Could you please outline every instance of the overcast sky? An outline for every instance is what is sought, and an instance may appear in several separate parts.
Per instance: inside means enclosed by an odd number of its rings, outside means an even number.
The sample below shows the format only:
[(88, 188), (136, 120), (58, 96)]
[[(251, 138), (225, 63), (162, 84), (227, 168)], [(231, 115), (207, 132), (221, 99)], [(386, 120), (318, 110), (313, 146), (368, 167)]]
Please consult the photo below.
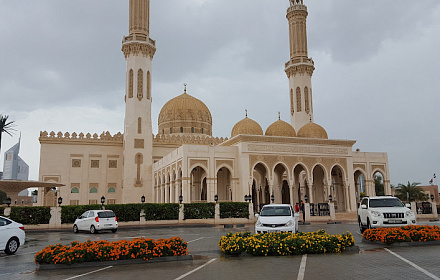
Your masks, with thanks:
[[(376, 0), (364, 1), (342, 0), (304, 0), (309, 12), (307, 25), (309, 54), (314, 60), (316, 69), (312, 78), (314, 115), (315, 122), (326, 128), (329, 138), (358, 140), (354, 147), (363, 151), (388, 153), (391, 183), (420, 182), (427, 185), (434, 173), (440, 173), (440, 72), (440, 0)], [(38, 180), (40, 146), (38, 140), (40, 131), (99, 133), (109, 130), (112, 134), (123, 132), (125, 73), (125, 60), (121, 51), (121, 38), (128, 33), (128, 0), (0, 0), (0, 113), (15, 121), (17, 130), (13, 137), (3, 135), (2, 154), (17, 142), (22, 132), (21, 156), (30, 166), (30, 180)], [(277, 119), (279, 110), (283, 120), (290, 122), (288, 81), (283, 64), (289, 60), (288, 27), (286, 16), (289, 0), (151, 0), (150, 37), (156, 40), (157, 51), (153, 61), (153, 132), (157, 134), (157, 118), (161, 108), (167, 101), (183, 92), (183, 84), (188, 82), (188, 93), (202, 100), (209, 108), (213, 117), (213, 136), (229, 137), (234, 124), (243, 118), (247, 108), (250, 117), (260, 123), (264, 130)]]

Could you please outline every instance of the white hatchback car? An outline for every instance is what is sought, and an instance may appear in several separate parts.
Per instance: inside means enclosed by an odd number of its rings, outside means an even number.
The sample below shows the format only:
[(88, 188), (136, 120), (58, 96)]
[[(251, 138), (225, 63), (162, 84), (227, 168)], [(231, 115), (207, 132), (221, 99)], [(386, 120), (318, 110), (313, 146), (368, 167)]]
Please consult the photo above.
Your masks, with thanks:
[(287, 204), (269, 204), (264, 206), (261, 210), (259, 215), (255, 214), (258, 219), (255, 225), (255, 232), (258, 234), (262, 233), (281, 232), (290, 232), (294, 233), (298, 232), (298, 226), (299, 214), (294, 212), (291, 205)]
[(24, 244), (25, 240), (25, 235), (24, 226), (21, 224), (13, 221), (13, 220), (0, 216), (0, 250), (3, 250), (7, 254), (13, 254), (17, 251), (20, 246)]
[(85, 212), (75, 220), (73, 228), (74, 234), (81, 230), (84, 231), (89, 231), (93, 234), (99, 231), (104, 230), (110, 230), (114, 233), (116, 233), (118, 228), (118, 224), (116, 214), (111, 210), (90, 210)]

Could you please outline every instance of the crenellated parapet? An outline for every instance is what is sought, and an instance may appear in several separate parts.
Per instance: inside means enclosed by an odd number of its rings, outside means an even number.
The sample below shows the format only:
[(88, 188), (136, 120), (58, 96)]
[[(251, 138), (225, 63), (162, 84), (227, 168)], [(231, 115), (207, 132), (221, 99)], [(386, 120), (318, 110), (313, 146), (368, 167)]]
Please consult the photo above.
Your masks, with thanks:
[(47, 131), (41, 131), (39, 139), (40, 143), (46, 142), (49, 143), (68, 143), (72, 144), (73, 143), (84, 144), (97, 143), (102, 144), (106, 143), (107, 144), (112, 143), (118, 145), (123, 145), (123, 136), (120, 132), (112, 136), (109, 132), (103, 132), (99, 135), (96, 133), (93, 134), (89, 133), (85, 134), (81, 132), (79, 134), (75, 132), (71, 133), (67, 132), (64, 133), (60, 132), (56, 133), (52, 130), (49, 134)]
[(153, 144), (178, 144), (183, 145), (183, 144), (206, 145), (210, 145), (215, 146), (220, 144), (228, 140), (228, 138), (207, 136), (208, 135), (203, 135), (173, 134), (157, 134), (153, 140)]

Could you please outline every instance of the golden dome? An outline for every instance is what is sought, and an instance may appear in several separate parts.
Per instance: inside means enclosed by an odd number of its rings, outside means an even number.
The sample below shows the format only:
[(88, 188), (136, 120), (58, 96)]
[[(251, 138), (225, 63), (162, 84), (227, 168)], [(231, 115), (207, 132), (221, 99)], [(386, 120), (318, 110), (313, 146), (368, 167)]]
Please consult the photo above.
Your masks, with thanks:
[(309, 122), (300, 129), (297, 134), (298, 137), (311, 138), (328, 139), (328, 137), (327, 133), (324, 128), (317, 124), (312, 122)]
[(255, 121), (251, 119), (246, 116), (246, 117), (237, 123), (233, 128), (231, 134), (231, 138), (241, 134), (246, 135), (263, 135), (263, 131), (260, 125)]
[(158, 118), (159, 134), (187, 133), (188, 134), (194, 133), (199, 134), (212, 135), (212, 116), (207, 106), (200, 100), (186, 93), (186, 88), (184, 93), (168, 101), (162, 108)]
[(296, 133), (294, 128), (288, 123), (279, 119), (279, 120), (270, 125), (267, 129), (265, 135), (268, 136), (272, 136), (291, 137), (296, 137)]

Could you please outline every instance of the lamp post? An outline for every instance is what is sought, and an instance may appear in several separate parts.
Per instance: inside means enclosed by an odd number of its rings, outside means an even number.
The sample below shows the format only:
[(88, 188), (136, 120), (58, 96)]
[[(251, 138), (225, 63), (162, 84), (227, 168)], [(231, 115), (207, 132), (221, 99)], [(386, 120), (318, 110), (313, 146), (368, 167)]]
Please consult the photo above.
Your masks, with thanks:
[(333, 198), (331, 194), (329, 196), (329, 202), (331, 203)]
[(307, 193), (304, 197), (306, 203), (308, 203), (308, 198), (309, 200)]
[(271, 195), (271, 199), (272, 205), (274, 202), (274, 198), (275, 200), (274, 194)]
[(62, 200), (62, 197), (60, 197), (58, 198), (58, 202), (59, 208), (61, 206), (63, 198)]
[(180, 194), (179, 199), (180, 204), (182, 204), (183, 200), (183, 195), (181, 195)]
[(219, 202), (218, 201), (218, 197), (217, 193), (214, 197), (215, 203)]
[(144, 204), (145, 202), (145, 197), (143, 194), (141, 197), (141, 203)]
[(105, 201), (105, 197), (103, 196), (101, 197), (101, 201), (102, 207), (104, 205)]
[(430, 196), (432, 203), (434, 199), (434, 195), (432, 193)]
[(11, 198), (9, 197), (5, 200), (5, 204), (6, 203), (9, 208), (11, 203)]

